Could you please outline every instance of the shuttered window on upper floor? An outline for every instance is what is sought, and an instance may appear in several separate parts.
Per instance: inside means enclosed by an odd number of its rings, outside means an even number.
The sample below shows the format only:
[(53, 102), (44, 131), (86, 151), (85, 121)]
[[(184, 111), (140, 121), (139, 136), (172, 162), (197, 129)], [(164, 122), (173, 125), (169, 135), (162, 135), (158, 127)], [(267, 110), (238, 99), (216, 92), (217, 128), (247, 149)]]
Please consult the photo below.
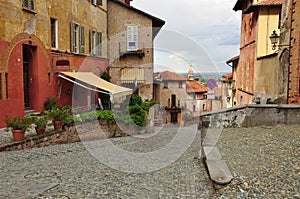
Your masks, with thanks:
[(81, 26), (72, 22), (70, 24), (70, 30), (70, 49), (72, 53), (77, 53), (84, 54), (85, 52), (85, 30), (84, 26)]
[(101, 32), (97, 32), (92, 30), (90, 32), (90, 52), (91, 56), (102, 56), (102, 34)]
[(127, 50), (130, 51), (134, 51), (138, 50), (138, 26), (127, 26)]

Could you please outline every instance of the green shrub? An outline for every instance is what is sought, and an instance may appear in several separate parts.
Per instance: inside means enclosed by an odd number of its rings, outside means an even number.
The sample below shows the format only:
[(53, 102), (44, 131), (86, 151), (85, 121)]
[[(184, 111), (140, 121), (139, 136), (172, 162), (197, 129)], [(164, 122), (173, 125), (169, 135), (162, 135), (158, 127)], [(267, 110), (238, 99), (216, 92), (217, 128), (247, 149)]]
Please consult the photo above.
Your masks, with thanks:
[(137, 105), (133, 105), (129, 106), (129, 109), (130, 117), (135, 124), (139, 126), (144, 126), (146, 122), (146, 111), (144, 111), (142, 107), (140, 105), (136, 104)]
[(47, 111), (47, 117), (49, 118), (53, 118), (53, 120), (58, 121), (62, 121), (66, 124), (69, 124), (71, 119), (72, 118), (70, 114), (71, 108), (70, 106), (67, 106), (63, 107), (54, 107)]
[(129, 106), (134, 105), (141, 105), (142, 103), (142, 98), (140, 96), (133, 94), (130, 99), (129, 102)]
[(36, 128), (41, 129), (45, 129), (47, 127), (48, 119), (47, 117), (29, 116), (31, 117), (33, 122), (36, 126)]
[(87, 112), (80, 114), (80, 117), (83, 122), (96, 120), (97, 118), (97, 116), (96, 111), (90, 111), (92, 112)]
[(46, 110), (49, 110), (57, 106), (57, 100), (53, 97), (47, 97), (46, 101), (44, 102), (44, 106)]
[(21, 118), (20, 116), (15, 116), (11, 121), (6, 115), (5, 122), (7, 126), (7, 128), (11, 128), (13, 130), (25, 130), (30, 127), (31, 123), (31, 119), (28, 117)]
[(114, 116), (111, 110), (101, 110), (103, 111), (98, 111), (96, 112), (97, 118), (97, 119), (106, 120), (108, 124), (110, 124), (114, 123)]

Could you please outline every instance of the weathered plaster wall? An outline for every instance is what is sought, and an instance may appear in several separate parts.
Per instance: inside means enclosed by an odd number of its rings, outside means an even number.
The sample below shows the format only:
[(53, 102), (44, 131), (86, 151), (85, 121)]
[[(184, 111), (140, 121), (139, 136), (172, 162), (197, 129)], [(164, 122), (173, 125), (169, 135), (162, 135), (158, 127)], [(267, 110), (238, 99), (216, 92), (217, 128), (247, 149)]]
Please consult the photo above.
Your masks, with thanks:
[[(103, 4), (100, 8), (93, 5), (87, 0), (77, 0), (59, 1), (55, 0), (45, 1), (35, 1), (35, 10), (32, 12), (22, 9), (22, 1), (18, 0), (13, 0), (7, 1), (1, 0), (0, 3), (1, 7), (0, 22), (0, 27), (3, 32), (0, 36), (0, 40), (7, 41), (11, 41), (17, 34), (22, 33), (34, 34), (39, 38), (48, 50), (50, 47), (50, 19), (51, 17), (58, 20), (58, 36), (59, 40), (58, 42), (59, 50), (63, 51), (70, 50), (70, 22), (72, 21), (86, 27), (85, 28), (86, 44), (86, 54), (89, 54), (89, 30), (92, 29), (103, 33), (103, 41), (106, 41), (107, 37), (106, 30), (107, 30), (106, 17), (107, 12), (106, 7), (106, 1), (103, 0)], [(106, 42), (103, 46), (104, 57), (106, 57)]]
[(269, 98), (273, 99), (278, 97), (278, 86), (277, 81), (278, 83), (279, 62), (277, 56), (275, 55), (276, 56), (266, 57), (262, 59), (258, 59), (256, 62), (254, 77), (254, 96), (260, 98), (262, 104), (265, 104), (268, 98)]
[(278, 26), (279, 24), (279, 15), (281, 11), (281, 8), (276, 8), (270, 7), (272, 8), (264, 7), (263, 7), (259, 9), (258, 21), (257, 26), (257, 57), (260, 57), (268, 55), (273, 53), (277, 50), (276, 49), (272, 50), (272, 45), (270, 40), (269, 37), (273, 32), (274, 29), (278, 35), (280, 31)]
[[(153, 94), (153, 53), (152, 30), (152, 19), (138, 12), (118, 4), (112, 1), (108, 1), (108, 24), (110, 63), (109, 73), (110, 73), (112, 83), (120, 84), (121, 69), (126, 67), (141, 68), (145, 70), (145, 85), (140, 88), (140, 94), (143, 99), (151, 99)], [(120, 47), (126, 49), (127, 35), (127, 25), (138, 26), (139, 30), (138, 37), (140, 45), (138, 46), (144, 49), (145, 56), (141, 57), (134, 55), (128, 55), (120, 60)]]

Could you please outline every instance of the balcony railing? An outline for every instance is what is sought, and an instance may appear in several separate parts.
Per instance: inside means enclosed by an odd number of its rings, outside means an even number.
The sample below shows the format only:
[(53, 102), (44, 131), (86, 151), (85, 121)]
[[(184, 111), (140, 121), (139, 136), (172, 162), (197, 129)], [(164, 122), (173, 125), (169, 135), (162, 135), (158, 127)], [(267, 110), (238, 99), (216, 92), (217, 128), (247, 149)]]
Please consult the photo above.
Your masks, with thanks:
[(119, 54), (121, 58), (122, 58), (128, 55), (136, 55), (141, 58), (144, 57), (145, 53), (144, 52), (144, 43), (142, 42), (120, 42), (119, 45)]

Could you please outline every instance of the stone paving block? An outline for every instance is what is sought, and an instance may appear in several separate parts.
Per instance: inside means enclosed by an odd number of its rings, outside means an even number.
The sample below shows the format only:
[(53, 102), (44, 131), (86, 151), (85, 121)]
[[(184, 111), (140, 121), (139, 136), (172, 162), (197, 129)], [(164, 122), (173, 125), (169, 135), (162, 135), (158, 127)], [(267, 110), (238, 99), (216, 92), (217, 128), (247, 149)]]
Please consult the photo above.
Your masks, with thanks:
[(220, 153), (217, 147), (203, 147), (203, 154), (206, 160), (221, 160), (222, 158)]
[(48, 183), (46, 184), (32, 184), (30, 185), (30, 189), (39, 193), (44, 193), (44, 192), (53, 188), (59, 185), (56, 183)]
[(230, 182), (233, 178), (233, 176), (230, 171), (228, 167), (227, 166), (226, 162), (223, 160), (206, 160), (207, 167), (211, 178), (213, 181), (219, 184), (226, 184)]

